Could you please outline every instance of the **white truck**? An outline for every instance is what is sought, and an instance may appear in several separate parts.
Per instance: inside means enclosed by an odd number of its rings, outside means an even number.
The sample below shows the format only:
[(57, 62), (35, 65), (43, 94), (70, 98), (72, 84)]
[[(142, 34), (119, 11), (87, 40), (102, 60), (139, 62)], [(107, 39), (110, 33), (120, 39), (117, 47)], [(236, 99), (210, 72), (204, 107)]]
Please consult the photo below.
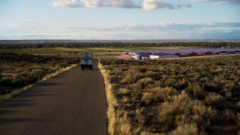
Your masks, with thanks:
[(90, 68), (88, 69), (92, 70), (93, 54), (91, 53), (82, 53), (81, 56), (81, 69), (83, 70), (85, 68)]

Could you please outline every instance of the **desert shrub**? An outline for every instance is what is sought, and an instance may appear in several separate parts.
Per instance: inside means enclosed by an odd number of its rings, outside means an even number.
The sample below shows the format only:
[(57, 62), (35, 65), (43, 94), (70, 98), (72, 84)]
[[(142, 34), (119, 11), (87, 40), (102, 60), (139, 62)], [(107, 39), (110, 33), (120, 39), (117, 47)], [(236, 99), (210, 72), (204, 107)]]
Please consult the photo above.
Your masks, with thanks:
[(125, 84), (134, 83), (138, 81), (140, 79), (144, 77), (143, 73), (139, 72), (137, 72), (139, 71), (135, 69), (131, 69), (127, 71), (126, 71), (122, 74), (125, 74), (122, 76), (125, 76), (121, 82), (119, 83)]
[(229, 83), (225, 85), (224, 88), (225, 91), (238, 91), (239, 90), (237, 86), (233, 83)]
[[(117, 116), (113, 119), (111, 119), (115, 121), (111, 128), (114, 128), (110, 130), (114, 131), (112, 132), (115, 134), (129, 135), (133, 134), (132, 129), (133, 128), (131, 123), (132, 123), (131, 119), (129, 119), (127, 115), (128, 113), (125, 111), (121, 109), (119, 110), (117, 110), (116, 115)], [(120, 117), (121, 116), (123, 117)]]
[(198, 127), (206, 127), (206, 123), (202, 117), (198, 115), (192, 115), (184, 114), (182, 115), (177, 115), (175, 118), (176, 124), (177, 126), (181, 126), (187, 124), (196, 124), (200, 126)]
[(196, 83), (195, 84), (189, 83), (187, 88), (185, 90), (188, 94), (192, 95), (196, 98), (200, 99), (204, 99), (207, 92), (201, 87)]
[(204, 83), (204, 82), (208, 82), (208, 77), (203, 77), (205, 78), (201, 78), (200, 77), (199, 82)]
[(162, 102), (171, 100), (171, 97), (177, 94), (177, 91), (174, 89), (170, 87), (163, 88), (159, 87), (155, 87), (157, 88), (154, 88), (150, 90), (148, 91), (150, 92), (145, 92), (143, 95), (142, 100), (146, 102), (147, 103), (158, 102)]
[(27, 85), (35, 83), (40, 80), (45, 76), (51, 73), (55, 72), (60, 69), (60, 68), (69, 66), (71, 64), (75, 64), (79, 63), (80, 59), (81, 58), (71, 58), (57, 57), (56, 55), (52, 56), (37, 56), (24, 54), (10, 53), (0, 53), (0, 64), (2, 69), (2, 74), (4, 75), (0, 80), (0, 84), (2, 87), (12, 89), (8, 92), (4, 92), (1, 94), (6, 94), (14, 90), (14, 89), (21, 88)]
[(187, 91), (182, 91), (181, 94), (173, 96), (172, 101), (172, 102), (181, 105), (179, 104), (185, 103), (183, 104), (188, 104), (189, 102), (189, 106), (191, 101), (191, 100), (187, 93), (185, 92)]
[(145, 71), (145, 75), (144, 73), (145, 77), (149, 77), (155, 80), (161, 79), (160, 78), (160, 74), (158, 72), (148, 71), (146, 73)]
[(173, 78), (169, 78), (165, 80), (164, 84), (165, 86), (169, 86), (169, 87), (173, 86), (173, 84), (177, 81)]
[(222, 111), (223, 117), (227, 119), (235, 121), (236, 119), (236, 117), (233, 111), (228, 109), (226, 109)]
[[(240, 127), (240, 113), (237, 113), (237, 117), (236, 122), (237, 122), (237, 126)], [(239, 131), (240, 131), (240, 130), (239, 129)]]
[(206, 107), (203, 103), (199, 102), (195, 102), (195, 106), (194, 104), (192, 111), (194, 115), (198, 115), (199, 116), (208, 124), (210, 124), (211, 120), (217, 115), (217, 110), (213, 109), (215, 108), (210, 107)]
[(164, 102), (164, 103), (159, 110), (159, 116), (158, 114), (159, 121), (160, 123), (168, 128), (170, 128), (176, 126), (175, 119), (176, 116), (179, 115), (185, 114), (188, 115), (190, 114), (190, 110), (189, 109), (190, 107), (188, 103), (190, 103), (190, 100), (188, 96), (185, 92), (182, 92), (180, 95), (176, 96), (174, 96), (173, 101), (174, 102)]
[(223, 62), (219, 61), (215, 62), (214, 64), (218, 66), (225, 65)]
[(230, 92), (226, 92), (225, 95), (226, 95), (226, 99), (230, 99), (232, 97), (232, 93)]
[(140, 79), (144, 77), (143, 73), (139, 72), (133, 74), (129, 74), (119, 83), (126, 84), (135, 83), (136, 82)]
[(209, 92), (206, 98), (205, 97), (205, 102), (210, 105), (213, 105), (218, 107), (223, 106), (226, 100), (224, 97), (217, 93), (210, 92), (210, 94)]
[(206, 107), (202, 102), (193, 100), (193, 102), (190, 98), (185, 92), (184, 90), (181, 94), (173, 97), (172, 102), (165, 102), (162, 106), (159, 111), (159, 122), (163, 124), (164, 126), (171, 127), (175, 126), (180, 123), (194, 123), (200, 126), (203, 126), (209, 124), (211, 120), (217, 113), (217, 111), (211, 107)]
[(237, 110), (240, 110), (240, 100), (237, 104), (236, 102), (236, 106)]
[(167, 135), (163, 133), (155, 133), (145, 132), (141, 132), (141, 134), (139, 135)]
[(152, 79), (153, 78), (143, 78), (139, 80), (138, 80), (136, 84), (135, 83), (136, 88), (141, 89), (145, 88), (146, 86), (150, 84), (150, 85), (155, 83), (154, 82)]
[(183, 79), (179, 79), (178, 82), (174, 83), (172, 86), (177, 89), (177, 90), (184, 89), (188, 86), (188, 82), (184, 77)]
[(129, 123), (123, 123), (121, 126), (121, 134), (123, 135), (127, 135), (131, 134), (131, 124)]
[(131, 94), (131, 90), (129, 90), (124, 88), (120, 88), (119, 93), (124, 95), (128, 95)]
[[(123, 71), (122, 79), (122, 83), (127, 85), (128, 88), (131, 89), (131, 96), (127, 95), (119, 95), (118, 100), (122, 101), (124, 106), (126, 106), (125, 110), (131, 110), (131, 118), (134, 120), (130, 129), (131, 134), (147, 134), (152, 135), (160, 131), (169, 134), (182, 134), (186, 135), (197, 134), (205, 134), (205, 128), (211, 124), (215, 125), (215, 120), (213, 124), (211, 121), (215, 118), (228, 119), (233, 119), (234, 115), (232, 111), (236, 112), (240, 110), (240, 103), (235, 104), (232, 102), (226, 103), (226, 99), (233, 100), (237, 100), (240, 87), (239, 76), (240, 75), (239, 58), (227, 58), (217, 57), (219, 58), (196, 59), (168, 60), (160, 60), (156, 61), (148, 60), (140, 62), (132, 62), (130, 61), (122, 62), (126, 65), (120, 64), (112, 69), (117, 71), (117, 67), (122, 69), (111, 75), (120, 74), (121, 70)], [(137, 108), (133, 114), (132, 109), (144, 104), (138, 100), (140, 99), (145, 102), (146, 111), (140, 115)], [(230, 108), (234, 110), (222, 111), (227, 108)], [(118, 133), (121, 133), (120, 126), (119, 127)], [(140, 126), (133, 125), (141, 123)], [(122, 67), (128, 67), (124, 69), (124, 71)], [(129, 102), (130, 100), (133, 101), (134, 98), (134, 102)], [(124, 117), (123, 115), (118, 117)]]
[(177, 129), (176, 129), (168, 134), (169, 135), (198, 135), (199, 133), (198, 134), (198, 129), (196, 125), (197, 124), (187, 124), (179, 126), (178, 125)]
[(163, 80), (157, 80), (159, 81), (155, 81), (154, 84), (155, 87), (165, 87), (164, 82)]
[(114, 73), (114, 76), (117, 78), (122, 78), (123, 74), (123, 70), (119, 68), (115, 68), (113, 69)]
[(218, 87), (220, 86), (213, 82), (206, 82), (204, 85), (204, 89), (210, 92), (212, 91), (217, 92), (221, 91), (222, 88), (220, 87)]
[(128, 84), (133, 83), (134, 80), (133, 79), (132, 75), (130, 75), (126, 76), (122, 81), (119, 82), (122, 84), (127, 84), (130, 83)]
[(138, 80), (143, 78), (144, 77), (143, 73), (139, 72), (134, 74), (133, 75), (134, 82), (138, 81)]

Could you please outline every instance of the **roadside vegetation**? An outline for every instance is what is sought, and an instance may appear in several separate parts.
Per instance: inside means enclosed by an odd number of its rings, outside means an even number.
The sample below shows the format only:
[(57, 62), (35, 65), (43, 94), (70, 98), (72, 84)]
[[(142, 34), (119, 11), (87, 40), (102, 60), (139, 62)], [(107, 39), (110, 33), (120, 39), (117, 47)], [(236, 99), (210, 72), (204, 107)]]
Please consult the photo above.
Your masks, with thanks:
[(2, 94), (3, 95), (10, 94), (16, 90), (18, 90), (30, 85), (38, 82), (41, 81), (47, 77), (51, 74), (55, 73), (75, 64), (79, 64), (80, 62), (80, 57), (61, 57), (54, 55), (55, 56), (42, 55), (44, 56), (36, 55), (38, 56), (32, 55), (13, 53), (0, 53), (0, 72), (1, 70), (0, 77), (0, 98)]
[(107, 115), (109, 120), (108, 127), (109, 134), (116, 135), (181, 135), (235, 135), (240, 134), (240, 60), (240, 56), (221, 56), (223, 57), (207, 58), (179, 59), (180, 60), (156, 60), (134, 61), (111, 59), (102, 59), (99, 65), (105, 81), (108, 106), (108, 110)]
[(115, 47), (119, 48), (132, 47), (203, 47), (201, 48), (211, 47), (215, 48), (231, 46), (234, 47), (240, 47), (240, 43), (234, 42), (174, 42), (176, 41), (171, 42), (153, 43), (145, 43), (140, 41), (139, 43), (133, 42), (126, 43), (122, 42), (110, 42), (106, 41), (101, 43), (96, 42), (88, 43), (73, 43), (75, 42), (69, 43), (43, 43), (19, 44), (0, 44), (0, 48), (43, 48), (57, 48), (61, 47), (68, 48), (80, 48), (84, 49), (89, 48), (89, 47), (94, 49), (95, 50), (102, 50), (102, 48), (109, 48)]

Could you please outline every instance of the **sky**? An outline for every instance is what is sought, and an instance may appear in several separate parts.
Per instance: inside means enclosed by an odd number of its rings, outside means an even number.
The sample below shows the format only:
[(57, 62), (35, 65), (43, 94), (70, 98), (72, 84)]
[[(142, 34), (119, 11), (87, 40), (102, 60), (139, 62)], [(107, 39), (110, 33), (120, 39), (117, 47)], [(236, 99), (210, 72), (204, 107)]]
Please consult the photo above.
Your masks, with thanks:
[(240, 39), (240, 0), (0, 0), (0, 40), (42, 39), (70, 39), (87, 40), (91, 39), (98, 40), (118, 40), (171, 39)]

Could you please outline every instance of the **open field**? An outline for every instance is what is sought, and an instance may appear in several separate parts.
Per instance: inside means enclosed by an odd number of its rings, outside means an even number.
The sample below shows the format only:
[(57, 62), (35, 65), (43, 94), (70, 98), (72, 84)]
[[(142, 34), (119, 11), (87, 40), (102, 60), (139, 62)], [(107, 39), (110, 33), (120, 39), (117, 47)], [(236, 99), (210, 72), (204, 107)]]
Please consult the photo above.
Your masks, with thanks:
[(169, 49), (182, 49), (193, 48), (197, 48), (195, 47), (103, 47), (85, 48), (71, 48), (58, 47), (54, 48), (33, 48), (15, 49), (0, 49), (0, 52), (21, 52), (28, 53), (33, 52), (35, 53), (40, 52), (44, 53), (49, 52), (69, 52), (82, 51), (86, 51), (90, 52), (95, 51), (123, 51), (130, 50), (128, 51), (143, 50), (152, 50)]
[(182, 59), (176, 60), (162, 60), (128, 61), (124, 60), (102, 59), (99, 66), (105, 79), (108, 105), (108, 111), (109, 125), (108, 130), (110, 134), (119, 134), (164, 135), (196, 135), (200, 134), (219, 135), (239, 135), (240, 125), (240, 56), (221, 56), (223, 57)]
[(37, 56), (24, 54), (12, 53), (0, 53), (0, 67), (1, 71), (0, 78), (0, 95), (3, 95), (8, 94), (14, 91), (14, 90), (23, 88), (28, 85), (36, 83), (41, 80), (48, 75), (58, 71), (63, 68), (65, 68), (74, 64), (79, 64), (80, 62), (80, 57), (71, 58), (67, 57), (63, 58), (64, 57), (52, 56)]

